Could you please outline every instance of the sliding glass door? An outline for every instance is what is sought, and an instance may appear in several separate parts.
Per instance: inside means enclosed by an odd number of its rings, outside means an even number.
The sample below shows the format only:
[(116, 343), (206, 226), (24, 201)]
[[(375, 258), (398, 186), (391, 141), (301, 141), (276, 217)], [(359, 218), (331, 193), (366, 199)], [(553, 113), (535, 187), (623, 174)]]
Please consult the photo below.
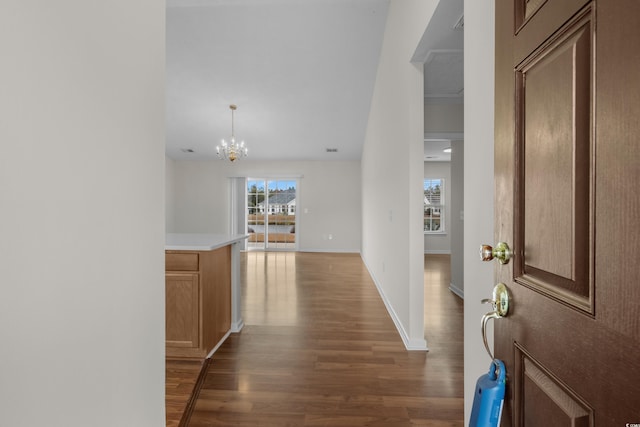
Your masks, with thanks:
[(266, 179), (248, 178), (247, 183), (247, 230), (250, 235), (248, 242), (248, 249), (261, 250), (296, 250), (296, 201), (298, 184), (296, 180), (288, 179)]

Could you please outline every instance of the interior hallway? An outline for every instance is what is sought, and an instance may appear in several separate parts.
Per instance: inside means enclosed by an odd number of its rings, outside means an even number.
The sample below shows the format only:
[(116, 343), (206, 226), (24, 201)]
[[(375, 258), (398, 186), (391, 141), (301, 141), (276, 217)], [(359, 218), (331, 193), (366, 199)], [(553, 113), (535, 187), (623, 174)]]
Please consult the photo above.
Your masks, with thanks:
[[(291, 252), (248, 252), (242, 254), (243, 316), (246, 325), (240, 334), (232, 334), (215, 354), (198, 384), (199, 394), (181, 424), (193, 427), (225, 425), (230, 426), (282, 425), (299, 426), (401, 426), (408, 425), (463, 426), (463, 301), (449, 291), (449, 255), (425, 255), (425, 330), (430, 352), (407, 352), (359, 255)], [(173, 384), (174, 392), (181, 386), (167, 366), (167, 384)], [(167, 410), (168, 425), (178, 425), (175, 401), (171, 416)], [(185, 367), (193, 380), (193, 363), (175, 366)], [(193, 388), (193, 381), (186, 380), (181, 388)]]

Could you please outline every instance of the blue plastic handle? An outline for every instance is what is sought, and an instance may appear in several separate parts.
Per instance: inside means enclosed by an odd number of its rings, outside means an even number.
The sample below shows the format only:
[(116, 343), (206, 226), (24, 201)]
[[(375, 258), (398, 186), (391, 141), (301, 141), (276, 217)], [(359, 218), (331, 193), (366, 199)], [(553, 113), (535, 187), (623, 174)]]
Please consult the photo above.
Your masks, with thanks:
[[(491, 380), (496, 380), (500, 383), (506, 383), (506, 371), (505, 366), (502, 360), (494, 359), (490, 367), (489, 376)], [(495, 372), (498, 371), (498, 374)]]

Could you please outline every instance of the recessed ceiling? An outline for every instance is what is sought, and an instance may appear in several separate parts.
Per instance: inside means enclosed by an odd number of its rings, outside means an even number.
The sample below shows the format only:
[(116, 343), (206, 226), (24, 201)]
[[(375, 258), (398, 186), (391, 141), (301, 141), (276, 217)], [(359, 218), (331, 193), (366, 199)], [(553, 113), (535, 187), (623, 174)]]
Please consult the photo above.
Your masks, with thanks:
[[(464, 14), (464, 0), (441, 0), (436, 8), (433, 15), (413, 56), (412, 61), (424, 63), (424, 88), (425, 104), (464, 104)], [(451, 141), (464, 140), (464, 134), (455, 132), (440, 132), (436, 134), (429, 132), (425, 134), (424, 149), (424, 161), (450, 161), (451, 153), (443, 153), (443, 149), (451, 146)]]
[(425, 98), (458, 98), (462, 99), (464, 94), (464, 74), (463, 49), (434, 49), (429, 51), (424, 66), (425, 71), (424, 76), (424, 84)]
[[(412, 61), (424, 63), (425, 97), (429, 102), (436, 102), (440, 98), (458, 98), (459, 102), (463, 103), (464, 73), (463, 53), (464, 45), (464, 0), (440, 0), (433, 15), (413, 56)], [(450, 99), (445, 102), (453, 101)]]

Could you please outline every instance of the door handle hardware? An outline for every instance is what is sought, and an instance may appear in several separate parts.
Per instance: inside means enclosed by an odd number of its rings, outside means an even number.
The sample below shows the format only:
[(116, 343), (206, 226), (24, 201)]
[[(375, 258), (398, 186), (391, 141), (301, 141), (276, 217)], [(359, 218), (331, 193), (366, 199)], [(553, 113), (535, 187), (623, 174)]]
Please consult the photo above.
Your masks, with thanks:
[(491, 319), (499, 319), (507, 316), (509, 308), (509, 302), (510, 296), (506, 285), (502, 283), (498, 283), (493, 290), (493, 299), (484, 299), (480, 302), (484, 304), (491, 304), (493, 309), (493, 310), (482, 316), (481, 323), (481, 332), (484, 346), (491, 359), (495, 359), (489, 347), (487, 339), (486, 330), (487, 323)]
[(508, 264), (513, 254), (508, 244), (504, 242), (499, 242), (494, 249), (491, 245), (482, 245), (480, 251), (480, 257), (482, 261), (490, 261), (496, 259), (502, 264)]

